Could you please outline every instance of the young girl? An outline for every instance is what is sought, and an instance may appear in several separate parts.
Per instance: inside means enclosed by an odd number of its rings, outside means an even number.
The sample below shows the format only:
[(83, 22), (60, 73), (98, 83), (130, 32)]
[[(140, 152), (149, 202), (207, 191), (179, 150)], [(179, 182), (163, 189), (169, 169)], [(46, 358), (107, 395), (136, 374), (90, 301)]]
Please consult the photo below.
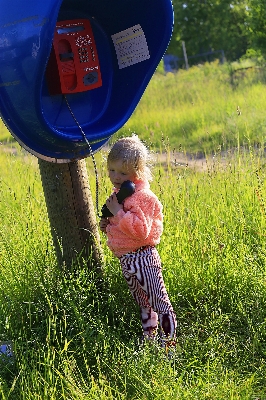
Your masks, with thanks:
[[(102, 218), (100, 222), (100, 228), (107, 236), (107, 244), (113, 253), (120, 261), (123, 275), (135, 300), (140, 307), (143, 332), (144, 339), (154, 339), (157, 333), (158, 317), (160, 325), (163, 343), (170, 343), (175, 339), (176, 323), (176, 317), (171, 304), (163, 281), (160, 257), (155, 246), (159, 243), (163, 228), (163, 222), (162, 205), (155, 194), (151, 191), (148, 180), (151, 180), (151, 173), (147, 164), (149, 155), (147, 149), (135, 134), (134, 136), (120, 139), (114, 144), (109, 153), (107, 161), (108, 172), (110, 180), (114, 186), (114, 193), (106, 200), (106, 205), (113, 215), (112, 217)], [(135, 183), (135, 192), (124, 200), (123, 204), (119, 204), (115, 195), (119, 190), (123, 182), (129, 180)]]

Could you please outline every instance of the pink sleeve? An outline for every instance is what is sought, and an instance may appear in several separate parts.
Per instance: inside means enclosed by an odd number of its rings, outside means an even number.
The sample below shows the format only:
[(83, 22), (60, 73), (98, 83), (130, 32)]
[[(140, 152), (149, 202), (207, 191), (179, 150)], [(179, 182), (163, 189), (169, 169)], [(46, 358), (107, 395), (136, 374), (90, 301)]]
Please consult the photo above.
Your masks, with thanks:
[(121, 210), (112, 218), (112, 222), (127, 236), (132, 238), (145, 239), (149, 236), (152, 226), (154, 217), (158, 217), (156, 210), (158, 208), (154, 199), (150, 199), (145, 205), (143, 201), (141, 205), (132, 205), (128, 211)]

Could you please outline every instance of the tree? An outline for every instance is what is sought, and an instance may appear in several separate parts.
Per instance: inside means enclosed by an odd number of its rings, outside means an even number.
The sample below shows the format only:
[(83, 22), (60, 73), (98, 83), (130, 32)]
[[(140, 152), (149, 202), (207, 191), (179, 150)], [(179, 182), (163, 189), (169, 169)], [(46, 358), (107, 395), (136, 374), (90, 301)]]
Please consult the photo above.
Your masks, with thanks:
[(188, 1), (173, 0), (175, 22), (173, 36), (168, 49), (168, 53), (177, 55), (179, 57), (183, 57), (182, 50), (182, 41), (186, 42), (185, 43), (188, 56), (216, 50), (224, 50), (227, 60), (234, 60), (245, 54), (248, 44), (248, 30), (246, 22), (247, 14), (247, 5), (245, 0), (186, 0)]
[(266, 11), (265, 0), (249, 0), (248, 17), (248, 23), (251, 35), (251, 45), (254, 49), (261, 50), (262, 54), (266, 55)]

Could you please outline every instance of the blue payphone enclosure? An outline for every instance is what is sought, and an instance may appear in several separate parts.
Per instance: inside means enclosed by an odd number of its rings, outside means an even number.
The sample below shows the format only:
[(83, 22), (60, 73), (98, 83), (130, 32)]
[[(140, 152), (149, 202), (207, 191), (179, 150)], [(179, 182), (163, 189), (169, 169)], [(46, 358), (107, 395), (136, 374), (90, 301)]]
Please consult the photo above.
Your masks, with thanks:
[[(36, 156), (52, 162), (66, 162), (90, 156), (90, 149), (81, 131), (81, 127), (94, 152), (100, 149), (109, 139), (116, 132), (125, 124), (132, 114), (165, 52), (171, 37), (173, 25), (173, 10), (171, 0), (48, 0), (42, 1), (0, 0), (0, 115), (11, 133), (23, 147)], [(57, 92), (52, 94), (49, 90), (51, 75), (47, 76), (47, 67), (50, 56), (57, 23), (61, 21), (74, 21), (83, 19), (89, 20), (97, 51), (102, 84), (95, 88), (63, 95)], [(78, 43), (82, 43), (86, 38), (82, 33)]]

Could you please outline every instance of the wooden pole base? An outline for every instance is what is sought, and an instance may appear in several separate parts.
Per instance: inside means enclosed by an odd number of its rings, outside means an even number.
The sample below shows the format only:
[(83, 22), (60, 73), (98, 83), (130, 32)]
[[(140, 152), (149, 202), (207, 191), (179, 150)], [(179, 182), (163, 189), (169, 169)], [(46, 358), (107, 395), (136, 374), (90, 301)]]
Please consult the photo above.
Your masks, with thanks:
[(86, 164), (84, 159), (78, 161), (62, 164), (51, 163), (40, 159), (38, 159), (43, 187), (53, 240), (59, 265), (72, 269), (74, 265), (86, 265), (90, 269), (96, 268), (100, 273), (103, 263), (103, 254), (100, 245), (100, 237), (98, 229), (98, 224), (94, 210), (93, 202), (88, 179)]

